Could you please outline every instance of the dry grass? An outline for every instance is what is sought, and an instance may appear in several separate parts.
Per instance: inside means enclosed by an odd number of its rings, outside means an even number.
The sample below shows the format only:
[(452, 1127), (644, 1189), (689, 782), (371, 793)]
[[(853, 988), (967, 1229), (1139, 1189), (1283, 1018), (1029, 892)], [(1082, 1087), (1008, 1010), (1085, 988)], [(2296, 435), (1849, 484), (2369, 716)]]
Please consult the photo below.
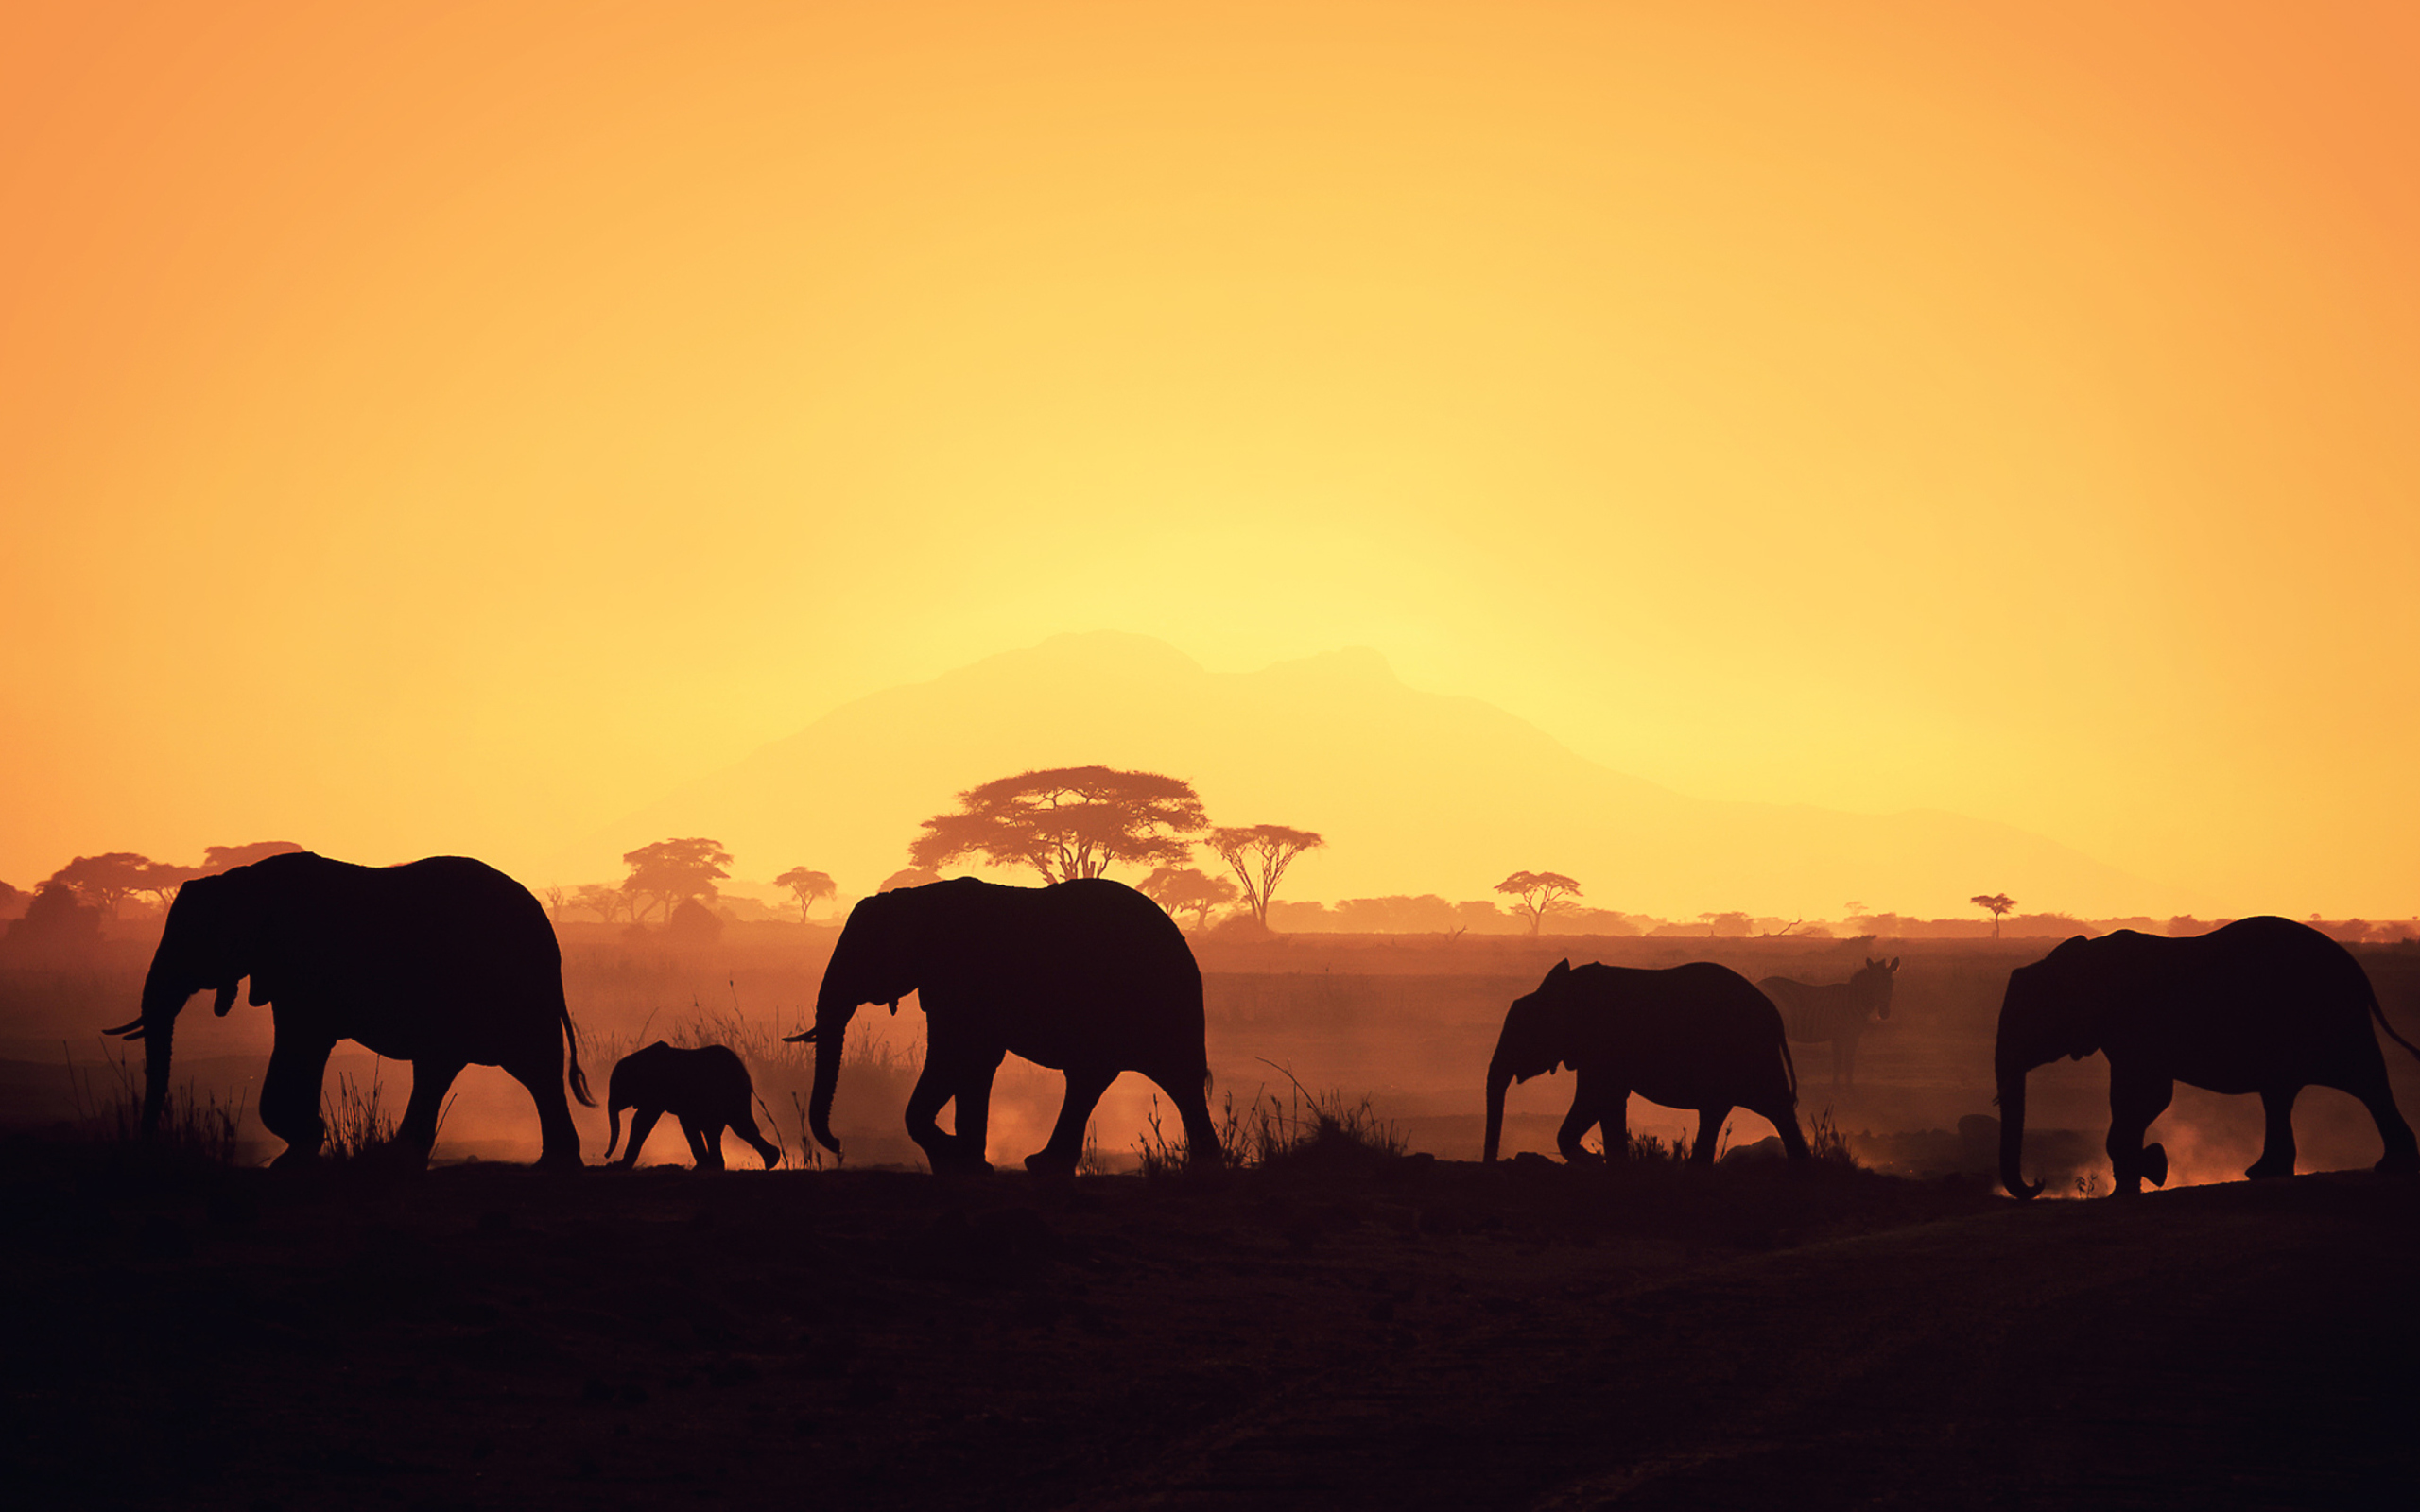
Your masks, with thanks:
[(1857, 1169), (1858, 1165), (1844, 1134), (1835, 1120), (1832, 1108), (1828, 1105), (1809, 1119), (1807, 1142), (1810, 1154), (1817, 1164), (1845, 1170)]
[[(368, 1083), (358, 1083), (348, 1074), (338, 1074), (334, 1091), (323, 1094), (321, 1113), (326, 1134), (321, 1153), (339, 1166), (381, 1160), (398, 1152), (396, 1123), (383, 1100), (383, 1059), (375, 1062)], [(438, 1122), (442, 1127), (442, 1108)]]
[[(247, 1107), (241, 1094), (223, 1102), (216, 1092), (199, 1093), (190, 1079), (169, 1090), (150, 1146), (170, 1155), (217, 1165), (232, 1165), (236, 1159), (238, 1131)], [(77, 1111), (77, 1125), (91, 1138), (116, 1144), (143, 1145), (141, 1123), (144, 1096), (141, 1074), (126, 1057), (111, 1054), (106, 1058), (113, 1086), (96, 1086), (94, 1072), (76, 1067), (70, 1051), (66, 1070)]]
[[(1262, 1090), (1240, 1110), (1231, 1091), (1213, 1112), (1223, 1164), (1230, 1169), (1253, 1167), (1275, 1171), (1309, 1171), (1370, 1165), (1398, 1160), (1408, 1152), (1408, 1140), (1396, 1125), (1378, 1117), (1368, 1095), (1351, 1101), (1340, 1090), (1312, 1093), (1281, 1066), (1292, 1089), (1285, 1099)], [(1187, 1168), (1187, 1145), (1181, 1126), (1171, 1133), (1164, 1124), (1158, 1096), (1153, 1095), (1138, 1146), (1141, 1172), (1148, 1177), (1167, 1177)]]

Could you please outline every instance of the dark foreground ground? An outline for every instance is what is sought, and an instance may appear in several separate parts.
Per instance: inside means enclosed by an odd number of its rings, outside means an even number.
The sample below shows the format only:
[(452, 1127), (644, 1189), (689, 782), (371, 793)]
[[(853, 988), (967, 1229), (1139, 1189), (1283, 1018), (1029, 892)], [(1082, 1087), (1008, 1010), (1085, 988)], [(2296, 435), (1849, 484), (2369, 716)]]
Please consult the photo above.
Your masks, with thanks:
[(1799, 1182), (1761, 1170), (1601, 1172), (1407, 1160), (1155, 1183), (1132, 1176), (1047, 1184), (1007, 1174), (966, 1185), (907, 1173), (539, 1173), (482, 1164), (381, 1181), (354, 1172), (158, 1171), (108, 1148), (19, 1143), (1, 1151), (0, 1302), (8, 1326), (0, 1444), (11, 1505), (245, 1508), (781, 1505), (867, 1507), (2411, 1506), (2420, 1398), (2420, 1186), (2354, 1174), (2019, 1208), (1974, 1179), (1915, 1181), (1829, 1168)]

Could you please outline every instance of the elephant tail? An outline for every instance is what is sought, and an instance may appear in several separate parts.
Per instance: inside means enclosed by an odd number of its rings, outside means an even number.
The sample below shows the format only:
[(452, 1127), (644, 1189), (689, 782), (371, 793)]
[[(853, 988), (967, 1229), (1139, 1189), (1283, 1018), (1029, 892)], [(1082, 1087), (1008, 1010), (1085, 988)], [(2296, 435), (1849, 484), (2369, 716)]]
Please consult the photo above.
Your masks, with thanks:
[(569, 1013), (567, 1005), (558, 982), (558, 1013), (565, 1041), (569, 1070), (569, 1082), (572, 1092), (580, 1106), (592, 1108), (596, 1107), (585, 1074), (579, 1059), (577, 1030)]
[(1792, 1105), (1796, 1102), (1798, 1094), (1798, 1084), (1793, 1058), (1786, 1035), (1780, 1042), (1780, 1050)]
[(2420, 1059), (2420, 1046), (2415, 1046), (2396, 1032), (2385, 1016), (2373, 989), (2371, 996), (2370, 1010), (2383, 1032), (2415, 1057)]

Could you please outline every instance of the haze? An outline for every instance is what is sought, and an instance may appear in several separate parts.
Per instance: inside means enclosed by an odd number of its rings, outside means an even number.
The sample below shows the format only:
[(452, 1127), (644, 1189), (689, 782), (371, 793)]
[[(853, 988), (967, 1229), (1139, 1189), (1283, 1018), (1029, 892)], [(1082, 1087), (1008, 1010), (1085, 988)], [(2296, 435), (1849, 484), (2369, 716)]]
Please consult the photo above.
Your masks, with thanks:
[(13, 637), (0, 695), (0, 876), (26, 886), (76, 853), (125, 849), (170, 858), (273, 834), (362, 862), (465, 851), (520, 872), (858, 697), (1076, 630), (1157, 636), (1217, 674), (1369, 645), (1413, 689), (1487, 699), (1602, 765), (1694, 796), (1882, 812), (1924, 805), (2018, 827), (2238, 912), (2413, 913), (2414, 560), (2420, 399), (2420, 19), (2400, 6), (1253, 7), (264, 7), (12, 6), (0, 23), (0, 586)]

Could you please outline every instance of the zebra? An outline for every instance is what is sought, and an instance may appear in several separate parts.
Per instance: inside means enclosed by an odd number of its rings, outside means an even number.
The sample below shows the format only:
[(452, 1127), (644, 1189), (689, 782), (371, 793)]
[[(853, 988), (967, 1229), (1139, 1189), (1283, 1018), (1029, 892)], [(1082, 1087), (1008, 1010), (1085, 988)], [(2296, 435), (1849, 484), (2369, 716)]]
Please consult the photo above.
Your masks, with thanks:
[(1833, 1048), (1833, 1084), (1855, 1088), (1854, 1072), (1858, 1042), (1868, 1024), (1869, 1014), (1888, 1021), (1894, 979), (1901, 959), (1894, 957), (1886, 962), (1870, 957), (1847, 983), (1809, 984), (1780, 976), (1765, 978), (1756, 984), (1782, 1012), (1788, 1039), (1804, 1043), (1830, 1040)]

